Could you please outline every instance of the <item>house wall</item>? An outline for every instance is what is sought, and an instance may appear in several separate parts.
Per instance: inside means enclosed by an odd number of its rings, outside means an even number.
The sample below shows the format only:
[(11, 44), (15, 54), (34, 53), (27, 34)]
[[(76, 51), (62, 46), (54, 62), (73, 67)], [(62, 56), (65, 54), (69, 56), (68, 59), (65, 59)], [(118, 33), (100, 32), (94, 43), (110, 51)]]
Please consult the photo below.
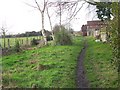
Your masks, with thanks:
[(101, 34), (101, 38), (102, 42), (106, 42), (108, 40), (106, 38), (107, 36), (105, 32), (102, 32)]
[[(81, 28), (82, 32), (83, 37), (84, 36), (88, 35), (86, 36), (91, 36), (95, 37), (100, 35), (101, 33), (100, 32), (101, 28), (105, 27), (106, 26), (108, 25), (103, 22), (99, 20), (94, 20), (96, 21), (87, 21), (87, 25), (83, 25)], [(104, 38), (104, 35), (103, 36)]]
[(95, 20), (97, 21), (87, 21), (87, 35), (90, 36), (96, 37), (96, 36), (100, 35), (100, 31), (101, 27), (103, 27), (107, 25), (103, 22), (99, 20)]

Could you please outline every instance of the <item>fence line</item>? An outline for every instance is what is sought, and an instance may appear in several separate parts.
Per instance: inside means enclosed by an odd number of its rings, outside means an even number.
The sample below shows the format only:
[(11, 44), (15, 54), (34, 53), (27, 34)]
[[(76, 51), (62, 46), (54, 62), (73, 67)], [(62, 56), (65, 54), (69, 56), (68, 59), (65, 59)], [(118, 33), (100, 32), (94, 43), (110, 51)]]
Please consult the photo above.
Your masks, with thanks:
[[(33, 38), (37, 39), (41, 39), (41, 37), (39, 36), (35, 36), (37, 37), (24, 37), (16, 38), (18, 37), (14, 38), (5, 38), (5, 42), (4, 41), (2, 37), (0, 40), (0, 47), (4, 48), (8, 48), (14, 47), (17, 40), (19, 41), (20, 46), (25, 45), (31, 45), (31, 40), (32, 42)], [(5, 43), (5, 47), (4, 47), (4, 43)]]

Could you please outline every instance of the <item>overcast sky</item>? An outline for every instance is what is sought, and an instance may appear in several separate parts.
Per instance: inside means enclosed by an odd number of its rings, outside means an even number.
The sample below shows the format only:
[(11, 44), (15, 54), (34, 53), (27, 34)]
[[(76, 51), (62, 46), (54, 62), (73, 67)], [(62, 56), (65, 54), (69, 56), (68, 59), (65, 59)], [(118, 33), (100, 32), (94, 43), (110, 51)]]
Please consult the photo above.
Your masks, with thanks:
[[(8, 30), (8, 33), (13, 34), (18, 33), (22, 33), (28, 31), (40, 31), (41, 29), (41, 16), (39, 12), (39, 11), (31, 7), (26, 5), (24, 2), (26, 2), (34, 5), (34, 4), (33, 0), (0, 0), (0, 27), (1, 29), (2, 25), (6, 26)], [(95, 8), (95, 7), (90, 8), (86, 9), (86, 7), (89, 5), (87, 4), (86, 3), (80, 11), (75, 18), (75, 19), (72, 20), (71, 24), (72, 28), (76, 31), (79, 31), (80, 30), (82, 25), (83, 25), (84, 23), (85, 25), (88, 20), (92, 20), (94, 16), (94, 18), (94, 19), (98, 19), (95, 17), (95, 13), (87, 13), (91, 10)], [(58, 23), (59, 19), (59, 17), (55, 17), (57, 16), (51, 12), (53, 12), (52, 10), (54, 9), (52, 9), (50, 14), (52, 17), (52, 22), (53, 26)], [(48, 18), (49, 17), (45, 16), (45, 28), (46, 30), (50, 30), (49, 21), (48, 23)], [(62, 15), (62, 20), (64, 21), (67, 16), (63, 14)], [(82, 5), (80, 4), (79, 4), (80, 6)]]

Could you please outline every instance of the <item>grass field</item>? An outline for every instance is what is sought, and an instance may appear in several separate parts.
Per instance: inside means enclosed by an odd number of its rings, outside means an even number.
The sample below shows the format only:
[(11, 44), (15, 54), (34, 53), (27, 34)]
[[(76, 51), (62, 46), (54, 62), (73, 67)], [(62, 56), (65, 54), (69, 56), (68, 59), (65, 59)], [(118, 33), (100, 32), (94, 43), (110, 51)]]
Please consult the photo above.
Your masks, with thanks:
[(77, 37), (75, 38), (74, 39), (74, 44), (69, 46), (48, 46), (34, 50), (24, 51), (21, 53), (17, 53), (7, 56), (3, 56), (2, 59), (1, 63), (3, 67), (2, 80), (3, 78), (3, 86), (6, 87), (31, 87), (34, 85), (36, 85), (38, 87), (45, 87), (50, 88), (48, 87), (61, 88), (75, 88), (76, 86), (75, 80), (76, 78), (76, 70), (77, 58), (81, 49), (82, 49), (83, 45), (83, 41), (81, 37)]
[[(16, 37), (17, 38), (5, 38), (5, 43), (7, 48), (8, 46), (8, 39), (9, 39), (10, 43), (10, 46), (14, 46), (15, 45), (15, 41), (18, 40), (19, 40), (20, 44), (22, 44), (22, 40), (23, 40), (23, 44), (31, 44), (30, 43), (33, 38), (34, 38), (38, 39), (42, 37), (39, 36), (35, 36), (31, 37), (28, 37), (28, 43), (27, 42), (27, 37), (18, 37), (20, 38)], [(4, 42), (3, 38), (0, 38), (0, 43), (2, 47), (4, 46)]]
[(95, 42), (95, 40), (90, 38), (89, 36), (87, 39), (88, 43), (88, 47), (85, 60), (84, 64), (86, 69), (86, 74), (90, 83), (90, 87), (94, 88), (98, 87), (99, 88), (114, 88), (118, 87), (118, 74), (117, 69), (111, 62), (112, 56), (113, 58), (112, 54), (112, 50), (110, 46), (108, 46), (110, 45), (105, 43), (104, 45), (102, 42)]
[[(34, 84), (36, 87), (47, 88), (76, 88), (76, 72), (77, 58), (79, 54), (81, 49), (83, 48), (83, 44), (84, 38), (80, 37), (75, 37), (73, 41), (74, 41), (73, 45), (67, 46), (47, 46), (33, 50), (26, 50), (19, 53), (15, 53), (8, 56), (4, 56), (1, 58), (0, 65), (2, 65), (2, 83), (4, 87), (12, 88), (13, 87), (18, 87), (29, 88), (33, 86)], [(90, 88), (116, 88), (118, 85), (118, 77), (117, 68), (111, 63), (112, 55), (112, 50), (108, 43), (97, 42), (96, 43), (94, 39), (90, 37), (86, 37), (87, 43), (88, 41), (88, 46), (84, 63), (87, 79), (89, 80)]]

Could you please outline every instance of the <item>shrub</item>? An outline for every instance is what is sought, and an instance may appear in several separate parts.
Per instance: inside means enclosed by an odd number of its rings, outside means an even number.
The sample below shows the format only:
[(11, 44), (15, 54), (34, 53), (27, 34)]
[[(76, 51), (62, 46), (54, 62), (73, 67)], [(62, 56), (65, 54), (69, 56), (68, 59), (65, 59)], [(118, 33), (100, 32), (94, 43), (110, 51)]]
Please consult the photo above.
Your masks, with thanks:
[(18, 39), (15, 43), (15, 47), (14, 48), (16, 52), (20, 52), (21, 48), (20, 50), (20, 45)]
[(64, 26), (61, 26), (61, 30), (60, 31), (60, 26), (57, 27), (59, 28), (54, 28), (55, 30), (54, 31), (55, 39), (55, 43), (61, 45), (71, 45), (72, 43), (72, 39), (70, 34), (67, 29), (66, 30)]
[(53, 40), (52, 36), (48, 35), (50, 36), (47, 36), (47, 41), (49, 41)]
[(39, 43), (37, 39), (33, 38), (32, 42), (31, 40), (31, 45), (38, 45)]

